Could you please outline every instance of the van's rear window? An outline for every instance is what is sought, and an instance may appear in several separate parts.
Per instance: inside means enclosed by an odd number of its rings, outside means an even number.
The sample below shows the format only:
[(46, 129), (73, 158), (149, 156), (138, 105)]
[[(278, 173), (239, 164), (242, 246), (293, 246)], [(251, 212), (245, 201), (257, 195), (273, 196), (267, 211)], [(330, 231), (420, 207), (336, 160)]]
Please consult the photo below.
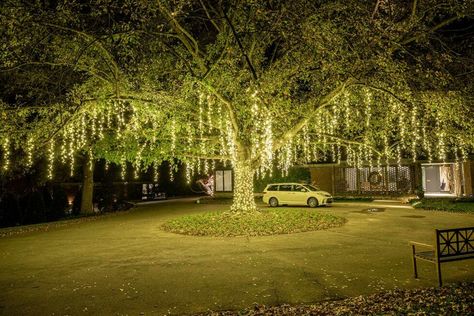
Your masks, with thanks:
[(267, 190), (268, 191), (278, 191), (278, 185), (272, 185), (268, 187)]

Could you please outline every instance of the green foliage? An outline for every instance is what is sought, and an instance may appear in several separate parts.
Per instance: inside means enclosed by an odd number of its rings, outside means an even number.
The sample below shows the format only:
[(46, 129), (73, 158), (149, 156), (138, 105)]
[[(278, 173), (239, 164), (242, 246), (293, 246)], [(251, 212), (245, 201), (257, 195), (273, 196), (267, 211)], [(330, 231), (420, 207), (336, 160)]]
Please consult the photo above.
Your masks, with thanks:
[(180, 234), (202, 236), (223, 236), (227, 237), (240, 236), (257, 236), (294, 233), (309, 231), (322, 230), (340, 226), (345, 223), (345, 219), (341, 217), (309, 210), (297, 209), (288, 209), (280, 208), (278, 209), (266, 209), (251, 213), (212, 212), (194, 215), (183, 216), (169, 221), (162, 226), (164, 230)]
[(254, 192), (262, 192), (265, 188), (267, 184), (273, 183), (286, 182), (307, 183), (311, 183), (311, 176), (308, 168), (300, 168), (294, 167), (289, 169), (287, 174), (282, 174), (282, 172), (278, 170), (274, 170), (272, 176), (268, 176), (268, 174), (262, 177), (256, 177), (254, 180)]
[(451, 198), (443, 198), (439, 199), (435, 198), (425, 198), (420, 200), (412, 200), (411, 203), (414, 208), (427, 210), (446, 211), (451, 212), (474, 213), (474, 201), (468, 201), (459, 200)]

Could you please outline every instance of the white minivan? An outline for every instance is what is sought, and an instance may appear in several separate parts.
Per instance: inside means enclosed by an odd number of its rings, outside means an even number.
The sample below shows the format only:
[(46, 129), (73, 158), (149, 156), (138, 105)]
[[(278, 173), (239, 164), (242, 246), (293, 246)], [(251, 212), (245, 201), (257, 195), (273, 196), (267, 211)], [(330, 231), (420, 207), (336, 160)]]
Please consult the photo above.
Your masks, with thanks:
[(308, 184), (290, 183), (275, 183), (273, 184), (268, 184), (263, 192), (263, 202), (268, 204), (273, 207), (281, 205), (307, 205), (311, 207), (315, 207), (323, 205), (329, 205), (332, 203), (333, 199), (330, 193), (320, 190), (316, 187)]

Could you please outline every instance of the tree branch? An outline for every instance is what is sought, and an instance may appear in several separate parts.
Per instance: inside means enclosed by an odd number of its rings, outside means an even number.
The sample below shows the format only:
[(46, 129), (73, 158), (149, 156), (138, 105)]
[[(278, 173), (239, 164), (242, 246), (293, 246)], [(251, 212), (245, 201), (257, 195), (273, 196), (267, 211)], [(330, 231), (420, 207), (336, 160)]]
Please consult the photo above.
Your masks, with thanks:
[(378, 10), (381, 0), (377, 0), (375, 7), (371, 16), (371, 20), (374, 20), (376, 14)]
[(319, 101), (314, 104), (309, 112), (309, 114), (299, 119), (297, 123), (290, 129), (279, 138), (279, 140), (274, 143), (273, 149), (274, 151), (278, 150), (282, 147), (300, 131), (308, 122), (311, 117), (319, 110), (323, 108), (329, 104), (338, 96), (343, 92), (348, 85), (352, 84), (353, 79), (348, 79), (330, 92), (324, 96), (319, 99)]
[(176, 19), (174, 14), (170, 13), (168, 9), (163, 5), (161, 1), (158, 1), (159, 8), (162, 13), (167, 17), (168, 17), (171, 22), (171, 27), (176, 31), (178, 35), (177, 35), (180, 40), (199, 65), (201, 69), (201, 71), (206, 72), (207, 68), (205, 61), (201, 58), (200, 53), (198, 42), (194, 38)]
[[(115, 79), (118, 80), (119, 74), (119, 68), (115, 61), (114, 57), (113, 57), (107, 49), (95, 38), (89, 34), (86, 33), (78, 30), (67, 27), (62, 26), (46, 22), (41, 22), (43, 23), (38, 23), (38, 24), (47, 26), (74, 33), (80, 35), (80, 36), (92, 41), (95, 45), (96, 42), (98, 44), (96, 45), (99, 49), (105, 56), (107, 61), (107, 65), (108, 65), (113, 74)], [(114, 69), (110, 68), (110, 64), (112, 65)]]
[(198, 83), (199, 83), (209, 90), (222, 102), (223, 102), (227, 109), (227, 111), (229, 115), (234, 132), (234, 142), (239, 145), (241, 145), (239, 139), (238, 141), (238, 136), (240, 132), (239, 126), (234, 107), (233, 106), (232, 102), (220, 93), (211, 85), (204, 81), (198, 81)]
[(433, 27), (427, 31), (422, 33), (417, 34), (401, 42), (400, 41), (400, 45), (405, 45), (417, 40), (418, 39), (424, 35), (427, 34), (432, 33), (441, 28), (461, 18), (461, 16), (455, 16), (441, 22)]
[(413, 22), (416, 16), (416, 14), (417, 4), (418, 0), (413, 0), (412, 9), (410, 17), (410, 22)]
[(231, 160), (231, 157), (229, 156), (217, 155), (197, 155), (183, 154), (185, 155), (180, 155), (183, 157), (196, 159), (211, 160)]
[[(380, 156), (384, 155), (383, 154), (373, 146), (370, 145), (363, 142), (361, 142), (354, 140), (350, 140), (335, 136), (331, 134), (319, 133), (308, 133), (309, 135), (320, 136), (325, 136), (343, 143), (339, 145), (341, 145), (345, 146), (345, 144), (351, 145), (350, 144), (362, 146), (369, 148), (371, 148), (374, 152)], [(329, 143), (325, 142), (321, 144), (327, 144)], [(337, 144), (339, 143), (334, 143)]]
[(257, 74), (248, 55), (246, 53), (234, 27), (227, 15), (227, 14), (224, 9), (223, 11), (223, 15), (229, 26), (235, 38), (241, 52), (245, 58), (246, 61), (250, 70), (255, 81), (258, 80)]
[(55, 67), (71, 67), (76, 68), (80, 70), (85, 71), (89, 73), (93, 76), (97, 78), (106, 82), (110, 83), (109, 79), (105, 77), (107, 73), (103, 73), (103, 75), (99, 75), (100, 70), (97, 72), (88, 68), (78, 66), (77, 64), (62, 63), (46, 62), (27, 62), (22, 64), (21, 64), (8, 68), (0, 69), (0, 72), (7, 72), (22, 68), (22, 67), (30, 65), (48, 66)]
[(221, 32), (221, 30), (219, 26), (215, 22), (213, 18), (211, 17), (209, 12), (203, 1), (204, 0), (199, 0), (203, 9), (204, 10), (206, 15), (211, 23), (215, 28), (218, 32)]
[(358, 82), (353, 84), (354, 85), (358, 85), (362, 86), (375, 90), (385, 93), (391, 96), (395, 99), (401, 103), (406, 104), (406, 105), (410, 103), (409, 102), (399, 97), (393, 92), (387, 89), (380, 87), (375, 86), (365, 83), (361, 82)]

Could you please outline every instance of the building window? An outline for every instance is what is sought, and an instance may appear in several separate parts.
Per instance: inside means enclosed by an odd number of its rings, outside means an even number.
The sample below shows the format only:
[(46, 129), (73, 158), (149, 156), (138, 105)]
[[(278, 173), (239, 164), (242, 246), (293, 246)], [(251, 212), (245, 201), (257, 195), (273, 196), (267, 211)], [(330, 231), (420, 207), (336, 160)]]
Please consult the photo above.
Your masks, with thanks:
[(347, 193), (348, 194), (402, 194), (413, 192), (414, 186), (412, 179), (412, 171), (410, 166), (383, 166), (381, 167), (363, 167), (359, 168), (351, 167), (345, 167), (335, 168), (335, 189), (336, 193), (341, 194)]
[(425, 196), (460, 196), (462, 193), (462, 172), (460, 164), (450, 163), (432, 163), (430, 164), (422, 164), (422, 183)]
[(215, 191), (218, 192), (232, 192), (233, 190), (233, 179), (232, 170), (216, 170), (215, 173)]

